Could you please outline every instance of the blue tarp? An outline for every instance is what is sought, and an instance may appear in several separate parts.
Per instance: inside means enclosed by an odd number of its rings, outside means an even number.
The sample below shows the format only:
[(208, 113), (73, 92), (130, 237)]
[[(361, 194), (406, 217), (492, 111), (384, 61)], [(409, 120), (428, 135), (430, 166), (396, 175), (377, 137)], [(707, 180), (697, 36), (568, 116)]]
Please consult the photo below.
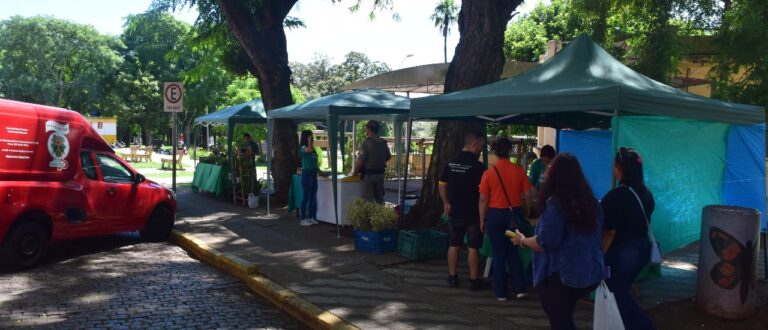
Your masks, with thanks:
[(754, 208), (759, 209), (762, 213), (762, 228), (766, 228), (766, 216), (765, 147), (765, 141), (766, 127), (764, 123), (757, 125), (732, 125), (728, 133), (726, 161), (725, 182), (723, 186), (723, 204)]
[(610, 131), (573, 131), (561, 130), (559, 136), (559, 152), (567, 152), (575, 154), (583, 170), (596, 198), (601, 199), (611, 189), (612, 167), (612, 136)]

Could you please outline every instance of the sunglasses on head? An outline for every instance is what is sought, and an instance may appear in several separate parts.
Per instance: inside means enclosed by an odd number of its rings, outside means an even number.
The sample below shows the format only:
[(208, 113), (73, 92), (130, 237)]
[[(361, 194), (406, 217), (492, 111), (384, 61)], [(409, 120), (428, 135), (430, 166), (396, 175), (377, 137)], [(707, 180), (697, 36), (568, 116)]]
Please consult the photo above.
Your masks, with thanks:
[(630, 152), (635, 150), (631, 148), (621, 147), (620, 146), (618, 154), (619, 158), (619, 162), (622, 164), (624, 164), (624, 159), (629, 153)]

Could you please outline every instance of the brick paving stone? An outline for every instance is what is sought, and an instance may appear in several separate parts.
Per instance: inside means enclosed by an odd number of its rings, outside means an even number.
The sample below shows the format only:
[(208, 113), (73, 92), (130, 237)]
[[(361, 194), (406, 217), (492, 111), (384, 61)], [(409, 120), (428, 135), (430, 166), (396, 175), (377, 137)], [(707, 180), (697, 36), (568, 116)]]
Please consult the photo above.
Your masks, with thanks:
[(216, 328), (239, 329), (247, 328), (304, 329), (301, 324), (265, 301), (249, 293), (247, 287), (235, 278), (220, 272), (191, 258), (181, 248), (165, 243), (142, 243), (134, 233), (87, 239), (54, 244), (47, 262), (35, 269), (19, 272), (0, 271), (0, 329), (13, 328), (146, 329), (212, 329)]

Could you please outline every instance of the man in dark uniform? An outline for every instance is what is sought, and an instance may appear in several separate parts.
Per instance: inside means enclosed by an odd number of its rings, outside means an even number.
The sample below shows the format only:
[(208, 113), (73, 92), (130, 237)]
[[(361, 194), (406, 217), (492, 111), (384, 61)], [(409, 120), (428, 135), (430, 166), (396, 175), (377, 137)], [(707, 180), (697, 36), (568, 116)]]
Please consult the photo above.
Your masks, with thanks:
[(463, 244), (464, 236), (467, 235), (468, 257), (470, 276), (470, 286), (472, 290), (483, 289), (484, 285), (479, 278), (479, 255), (478, 250), (481, 246), (483, 241), (483, 235), (480, 229), (479, 212), (479, 186), (485, 167), (478, 159), (484, 144), (484, 137), (478, 132), (471, 132), (466, 134), (462, 151), (449, 160), (441, 173), (439, 181), (439, 193), (444, 206), (444, 212), (450, 219), (449, 248), (447, 257), (449, 270), (448, 285), (456, 288), (459, 284), (456, 272), (458, 262), (459, 250)]
[(363, 175), (361, 182), (361, 194), (363, 199), (369, 201), (374, 201), (380, 204), (384, 204), (384, 175), (386, 167), (386, 163), (391, 157), (387, 142), (378, 136), (380, 128), (378, 121), (371, 120), (366, 123), (366, 133), (367, 137), (363, 142), (360, 148), (358, 158), (352, 175)]

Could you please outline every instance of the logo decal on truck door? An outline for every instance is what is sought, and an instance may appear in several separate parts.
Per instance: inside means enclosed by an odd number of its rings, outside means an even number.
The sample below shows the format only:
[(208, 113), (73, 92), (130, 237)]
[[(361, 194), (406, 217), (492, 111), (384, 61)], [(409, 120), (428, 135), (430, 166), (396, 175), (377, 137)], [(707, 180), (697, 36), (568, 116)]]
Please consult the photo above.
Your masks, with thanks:
[(46, 132), (54, 132), (48, 137), (47, 145), (49, 153), (53, 159), (49, 164), (49, 166), (60, 170), (66, 169), (68, 165), (65, 160), (70, 150), (69, 142), (66, 135), (70, 133), (69, 124), (60, 124), (54, 121), (47, 121), (45, 125), (46, 129)]

